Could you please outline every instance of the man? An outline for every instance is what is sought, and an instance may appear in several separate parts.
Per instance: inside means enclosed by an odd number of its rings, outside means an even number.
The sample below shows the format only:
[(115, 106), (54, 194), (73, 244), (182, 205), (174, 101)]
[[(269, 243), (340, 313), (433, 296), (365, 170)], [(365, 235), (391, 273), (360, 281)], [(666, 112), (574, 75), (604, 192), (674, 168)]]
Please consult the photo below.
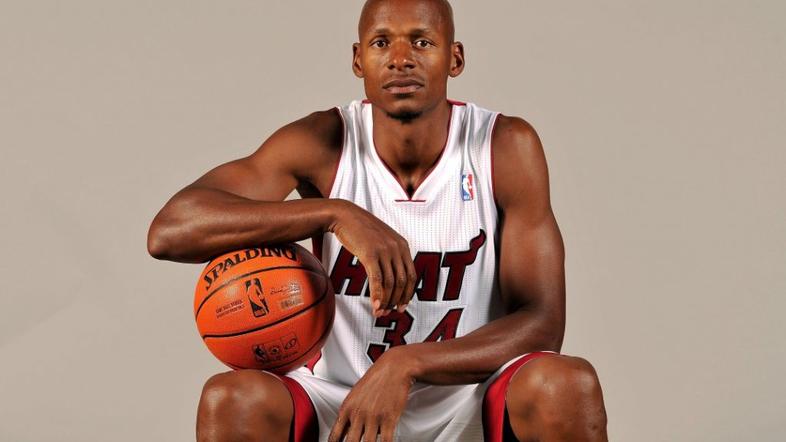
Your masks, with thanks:
[[(184, 262), (202, 262), (224, 252), (245, 247), (315, 238), (315, 252), (330, 273), (337, 301), (335, 326), (318, 359), (284, 377), (248, 369), (216, 375), (205, 384), (198, 411), (197, 438), (206, 441), (263, 440), (280, 441), (316, 438), (334, 441), (455, 440), (588, 441), (606, 440), (606, 418), (600, 385), (593, 367), (584, 359), (558, 354), (564, 334), (564, 248), (550, 205), (547, 168), (542, 146), (533, 128), (526, 121), (447, 99), (447, 78), (459, 76), (464, 67), (463, 45), (454, 40), (452, 9), (446, 0), (368, 0), (361, 13), (358, 42), (353, 47), (353, 70), (364, 82), (367, 100), (307, 116), (278, 130), (252, 155), (217, 167), (175, 195), (153, 220), (147, 246), (154, 257)], [(295, 187), (304, 199), (282, 202)]]

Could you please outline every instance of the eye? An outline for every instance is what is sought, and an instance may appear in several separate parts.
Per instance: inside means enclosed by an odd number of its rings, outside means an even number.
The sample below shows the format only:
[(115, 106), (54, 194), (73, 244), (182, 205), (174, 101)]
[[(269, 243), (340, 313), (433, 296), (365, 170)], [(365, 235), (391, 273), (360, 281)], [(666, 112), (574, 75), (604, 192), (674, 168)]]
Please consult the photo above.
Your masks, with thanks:
[(384, 40), (377, 40), (373, 42), (372, 41), (372, 46), (379, 48), (382, 48), (386, 46), (387, 44), (388, 43)]
[(423, 39), (420, 39), (415, 42), (416, 45), (421, 48), (425, 48), (432, 45), (432, 43), (427, 40)]

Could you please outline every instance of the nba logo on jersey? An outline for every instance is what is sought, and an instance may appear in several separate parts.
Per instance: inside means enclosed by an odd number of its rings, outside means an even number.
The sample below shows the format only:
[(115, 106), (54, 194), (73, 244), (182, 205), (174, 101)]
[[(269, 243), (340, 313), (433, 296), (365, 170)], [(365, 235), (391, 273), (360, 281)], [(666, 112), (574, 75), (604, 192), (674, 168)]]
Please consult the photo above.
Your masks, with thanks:
[(461, 182), (461, 189), (462, 197), (463, 201), (470, 201), (474, 199), (473, 174), (463, 174)]

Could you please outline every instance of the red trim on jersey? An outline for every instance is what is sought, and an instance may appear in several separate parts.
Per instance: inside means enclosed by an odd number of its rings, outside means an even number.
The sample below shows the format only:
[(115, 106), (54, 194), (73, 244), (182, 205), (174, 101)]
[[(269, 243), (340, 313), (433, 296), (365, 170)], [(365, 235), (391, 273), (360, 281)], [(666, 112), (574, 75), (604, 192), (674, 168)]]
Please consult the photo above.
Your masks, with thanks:
[(494, 158), (493, 139), (498, 119), (502, 115), (498, 113), (495, 117), (492, 126), (490, 134), (489, 146), (490, 152), (490, 158), (491, 184), (493, 200), (499, 211), (499, 205), (497, 202), (495, 187), (494, 162)]
[(509, 366), (490, 384), (485, 393), (482, 406), (484, 437), (484, 442), (499, 442), (511, 440), (515, 441), (506, 413), (506, 394), (511, 379), (521, 366), (532, 360), (545, 355), (556, 354), (549, 352), (535, 352), (525, 355)]
[(365, 104), (369, 104), (371, 103), (369, 99), (365, 99), (361, 101), (363, 102), (361, 103)]
[[(336, 180), (339, 167), (342, 159), (346, 141), (347, 133), (347, 125), (344, 117), (341, 111), (338, 107), (333, 108), (337, 113), (342, 123), (342, 142), (338, 160), (336, 161), (335, 168), (329, 189), (328, 195), (323, 195), (324, 198), (329, 198), (332, 193), (334, 185)], [(321, 259), (321, 255), (317, 255), (320, 259)]]
[(293, 379), (286, 376), (280, 376), (280, 378), (289, 391), (293, 401), (294, 409), (293, 421), (290, 430), (289, 442), (305, 442), (318, 440), (318, 435), (319, 431), (316, 413), (313, 405), (306, 392), (300, 384)]
[(417, 203), (422, 203), (426, 202), (426, 200), (420, 199), (415, 200), (407, 199), (396, 199), (395, 202)]
[(371, 138), (372, 144), (377, 156), (385, 167), (398, 183), (408, 199), (402, 201), (418, 202), (420, 200), (414, 200), (410, 198), (416, 193), (421, 184), (423, 184), (434, 169), (438, 166), (442, 159), (451, 135), (451, 130), (453, 115), (453, 106), (451, 105), (448, 122), (448, 132), (443, 146), (436, 160), (426, 172), (424, 176), (414, 189), (411, 195), (408, 193), (399, 178), (392, 169), (379, 154), (379, 152), (375, 144), (372, 133)]
[(307, 362), (305, 366), (310, 370), (313, 375), (314, 373), (314, 368), (315, 366), (321, 358), (322, 354), (321, 350), (319, 350), (317, 354), (316, 354)]

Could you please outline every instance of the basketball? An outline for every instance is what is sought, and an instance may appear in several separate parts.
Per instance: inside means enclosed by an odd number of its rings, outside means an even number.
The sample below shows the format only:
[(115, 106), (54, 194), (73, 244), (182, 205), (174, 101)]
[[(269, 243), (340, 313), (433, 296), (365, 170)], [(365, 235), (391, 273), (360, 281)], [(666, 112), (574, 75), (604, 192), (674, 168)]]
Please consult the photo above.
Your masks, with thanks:
[(304, 248), (295, 243), (276, 246), (244, 249), (228, 253), (211, 260), (202, 273), (195, 289), (194, 310), (198, 331), (209, 350), (224, 364), (235, 369), (254, 368), (282, 374), (302, 366), (320, 350), (332, 327), (335, 310), (334, 292), (329, 279), (318, 259)]

